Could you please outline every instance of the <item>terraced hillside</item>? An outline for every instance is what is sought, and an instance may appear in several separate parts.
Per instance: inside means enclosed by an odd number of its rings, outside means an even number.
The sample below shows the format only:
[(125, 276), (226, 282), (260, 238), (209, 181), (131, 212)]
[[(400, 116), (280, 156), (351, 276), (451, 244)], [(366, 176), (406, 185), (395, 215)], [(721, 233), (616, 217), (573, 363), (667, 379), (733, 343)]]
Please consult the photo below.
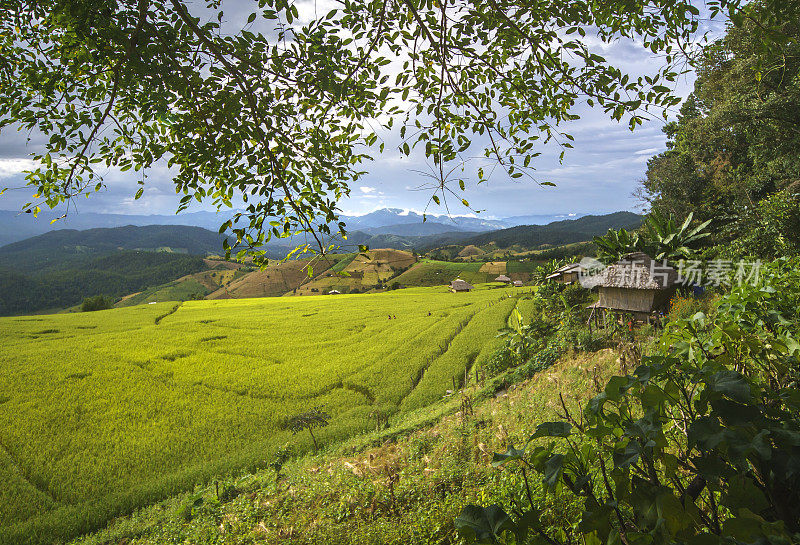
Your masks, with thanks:
[(323, 294), (333, 290), (345, 293), (361, 293), (370, 291), (387, 282), (394, 279), (402, 272), (415, 266), (417, 259), (415, 255), (407, 251), (388, 249), (375, 249), (365, 253), (349, 254), (343, 257), (342, 266), (332, 266), (325, 274), (319, 275), (312, 281), (304, 284), (296, 290), (296, 294), (301, 295)]
[(484, 265), (481, 261), (469, 263), (440, 261), (428, 259), (423, 259), (416, 265), (396, 278), (400, 284), (410, 286), (429, 286), (444, 285), (456, 278), (460, 278), (472, 284), (492, 282), (500, 273), (481, 270)]
[[(382, 294), (161, 303), (100, 312), (0, 319), (5, 343), (0, 358), (0, 471), (0, 543), (50, 543), (96, 528), (117, 514), (145, 505), (219, 473), (260, 464), (292, 437), (283, 426), (286, 417), (321, 405), (331, 416), (330, 425), (316, 431), (319, 441), (333, 441), (376, 426), (375, 416), (409, 411), (441, 398), (470, 365), (489, 355), (498, 328), (503, 326), (521, 291), (486, 286), (471, 293), (451, 294), (444, 287), (407, 289)], [(302, 449), (311, 447), (306, 434), (292, 440)]]

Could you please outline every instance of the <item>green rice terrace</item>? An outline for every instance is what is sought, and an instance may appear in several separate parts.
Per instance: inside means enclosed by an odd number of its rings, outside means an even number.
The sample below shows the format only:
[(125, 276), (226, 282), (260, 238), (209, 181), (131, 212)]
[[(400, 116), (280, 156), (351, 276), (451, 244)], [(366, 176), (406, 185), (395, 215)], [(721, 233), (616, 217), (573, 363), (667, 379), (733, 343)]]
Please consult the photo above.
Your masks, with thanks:
[(285, 425), (286, 417), (321, 406), (331, 416), (330, 425), (317, 431), (317, 442), (330, 443), (376, 427), (376, 419), (413, 411), (441, 398), (463, 381), (465, 373), (497, 348), (496, 335), (524, 292), (487, 284), (470, 293), (450, 294), (445, 287), (408, 289), (380, 294), (159, 303), (90, 313), (0, 318), (4, 344), (0, 359), (0, 478), (0, 543), (59, 541), (99, 527), (114, 516), (149, 504), (223, 472), (256, 467), (291, 440), (300, 450), (311, 450), (309, 434), (292, 435)]

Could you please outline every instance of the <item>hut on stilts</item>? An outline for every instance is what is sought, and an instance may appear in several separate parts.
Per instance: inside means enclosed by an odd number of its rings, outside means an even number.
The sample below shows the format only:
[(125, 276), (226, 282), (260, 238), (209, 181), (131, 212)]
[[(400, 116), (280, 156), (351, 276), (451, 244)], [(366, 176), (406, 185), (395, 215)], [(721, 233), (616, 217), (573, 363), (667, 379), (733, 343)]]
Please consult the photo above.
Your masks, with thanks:
[(679, 273), (665, 262), (658, 263), (644, 253), (636, 252), (624, 256), (621, 260), (607, 267), (596, 275), (582, 280), (582, 284), (597, 291), (599, 300), (586, 308), (592, 309), (588, 324), (603, 327), (607, 315), (611, 314), (616, 318), (622, 315), (629, 315), (634, 322), (652, 322), (665, 312), (679, 282)]

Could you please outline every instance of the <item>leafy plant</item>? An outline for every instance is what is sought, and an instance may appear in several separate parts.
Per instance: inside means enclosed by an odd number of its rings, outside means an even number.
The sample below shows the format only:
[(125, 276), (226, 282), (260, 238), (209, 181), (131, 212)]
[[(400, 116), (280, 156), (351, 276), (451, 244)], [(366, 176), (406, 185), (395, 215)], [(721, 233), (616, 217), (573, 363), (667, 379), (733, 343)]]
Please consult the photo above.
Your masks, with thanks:
[(642, 250), (642, 241), (638, 233), (623, 228), (619, 230), (609, 229), (606, 235), (593, 237), (593, 241), (597, 248), (597, 257), (603, 262), (608, 263), (620, 260), (624, 255), (633, 252)]
[[(336, 205), (364, 174), (363, 165), (386, 148), (378, 141), (381, 130), (398, 127), (400, 151), (407, 156), (417, 147), (436, 166), (431, 202), (444, 207), (451, 193), (462, 203), (466, 182), (446, 175), (466, 155), (483, 155), (514, 179), (531, 174), (539, 142), (557, 139), (565, 151), (573, 146), (562, 125), (577, 117), (579, 103), (594, 107), (634, 129), (648, 117), (648, 110), (670, 108), (680, 102), (669, 83), (677, 78), (675, 47), (692, 39), (699, 29), (697, 8), (688, 0), (635, 0), (621, 8), (614, 3), (550, 0), (540, 9), (485, 0), (463, 4), (398, 1), (349, 2), (306, 19), (292, 1), (250, 2), (253, 11), (239, 26), (220, 29), (224, 6), (214, 1), (202, 10), (183, 0), (152, 0), (147, 3), (86, 0), (77, 5), (26, 1), (9, 3), (0, 22), (5, 58), (15, 58), (0, 71), (0, 125), (42, 132), (43, 148), (26, 180), (35, 196), (24, 208), (35, 215), (42, 206), (56, 207), (79, 195), (96, 193), (104, 187), (101, 175), (106, 168), (147, 172), (168, 159), (183, 211), (194, 199), (230, 209), (238, 196), (248, 203), (220, 226), (235, 236), (234, 246), (245, 247), (263, 259), (263, 242), (302, 231), (311, 232), (320, 253), (329, 250), (330, 236), (345, 232)], [(604, 44), (627, 38), (665, 59), (645, 77), (631, 77), (603, 56)], [(709, 10), (711, 18), (719, 15), (724, 7), (739, 15), (744, 0), (729, 0)], [(407, 60), (397, 64), (397, 77), (389, 81), (387, 56)], [(597, 41), (585, 40), (585, 28), (596, 28)], [(478, 167), (478, 182), (484, 181), (491, 170)], [(513, 115), (496, 116), (498, 109), (508, 109)], [(405, 131), (419, 122), (419, 130)]]
[(541, 265), (536, 267), (532, 273), (532, 281), (534, 285), (539, 285), (543, 284), (547, 281), (547, 277), (553, 273), (559, 268), (567, 263), (562, 259), (551, 259), (551, 260)]
[[(526, 542), (556, 544), (570, 542), (563, 533), (553, 532), (541, 519), (540, 501), (533, 498), (526, 473), (531, 470), (541, 476), (543, 488), (551, 494), (566, 494), (583, 503), (583, 512), (572, 531), (589, 543), (788, 543), (800, 540), (800, 396), (796, 387), (800, 365), (800, 326), (797, 303), (800, 296), (799, 261), (782, 260), (767, 268), (758, 286), (743, 284), (721, 299), (713, 320), (702, 313), (668, 324), (656, 354), (646, 357), (631, 375), (613, 377), (580, 415), (574, 416), (564, 407), (566, 421), (541, 423), (525, 446), (494, 454), (493, 465), (517, 464), (523, 471), (529, 506), (510, 515), (499, 506), (466, 506), (455, 522), (457, 530), (472, 543)], [(539, 440), (550, 440), (544, 447)]]
[(81, 306), (81, 311), (86, 312), (102, 310), (113, 308), (113, 300), (103, 295), (99, 295), (85, 298)]
[(666, 216), (656, 211), (648, 215), (645, 221), (645, 228), (646, 234), (644, 246), (652, 253), (651, 257), (658, 261), (675, 261), (681, 259), (692, 259), (696, 253), (695, 246), (704, 238), (710, 235), (709, 231), (704, 231), (712, 221), (710, 220), (705, 221), (693, 228), (690, 226), (695, 213), (690, 212), (679, 228), (673, 216)]
[(702, 239), (710, 235), (705, 229), (710, 225), (710, 220), (690, 228), (694, 212), (690, 212), (682, 224), (678, 225), (673, 217), (667, 217), (657, 212), (653, 212), (645, 218), (644, 228), (642, 232), (633, 232), (622, 229), (618, 231), (610, 230), (602, 237), (594, 237), (594, 242), (598, 250), (598, 258), (605, 263), (613, 262), (622, 259), (624, 255), (634, 252), (641, 251), (658, 261), (666, 260), (673, 261), (692, 258), (695, 254), (695, 248)]

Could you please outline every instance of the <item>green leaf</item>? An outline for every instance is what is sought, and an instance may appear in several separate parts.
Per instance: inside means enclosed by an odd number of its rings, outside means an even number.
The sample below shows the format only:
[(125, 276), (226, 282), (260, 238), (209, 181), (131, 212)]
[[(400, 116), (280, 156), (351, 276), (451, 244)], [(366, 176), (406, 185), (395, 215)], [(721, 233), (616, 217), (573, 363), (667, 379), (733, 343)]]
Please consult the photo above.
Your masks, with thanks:
[(557, 484), (563, 470), (563, 466), (564, 456), (561, 454), (554, 454), (545, 462), (544, 469), (544, 477), (543, 481), (546, 486), (552, 488)]
[(625, 468), (638, 461), (641, 453), (641, 446), (637, 440), (630, 440), (621, 448), (615, 449), (612, 456), (614, 465), (617, 468)]
[(532, 434), (529, 440), (544, 437), (567, 437), (570, 435), (572, 428), (572, 424), (565, 422), (545, 422), (538, 425), (533, 435)]
[(487, 508), (468, 504), (454, 521), (455, 528), (461, 536), (469, 542), (473, 542), (481, 544), (498, 544), (498, 538), (505, 532), (514, 528), (513, 522), (501, 507), (497, 505), (492, 505)]
[(618, 401), (622, 396), (632, 385), (632, 381), (630, 377), (614, 376), (608, 381), (604, 391), (607, 399), (611, 401)]
[(511, 444), (505, 453), (494, 453), (492, 460), (492, 466), (497, 467), (501, 466), (508, 462), (522, 459), (526, 449), (516, 449)]
[(714, 391), (742, 403), (747, 403), (752, 400), (752, 396), (750, 386), (745, 377), (736, 371), (730, 370), (725, 370), (715, 373), (709, 380), (709, 387)]

